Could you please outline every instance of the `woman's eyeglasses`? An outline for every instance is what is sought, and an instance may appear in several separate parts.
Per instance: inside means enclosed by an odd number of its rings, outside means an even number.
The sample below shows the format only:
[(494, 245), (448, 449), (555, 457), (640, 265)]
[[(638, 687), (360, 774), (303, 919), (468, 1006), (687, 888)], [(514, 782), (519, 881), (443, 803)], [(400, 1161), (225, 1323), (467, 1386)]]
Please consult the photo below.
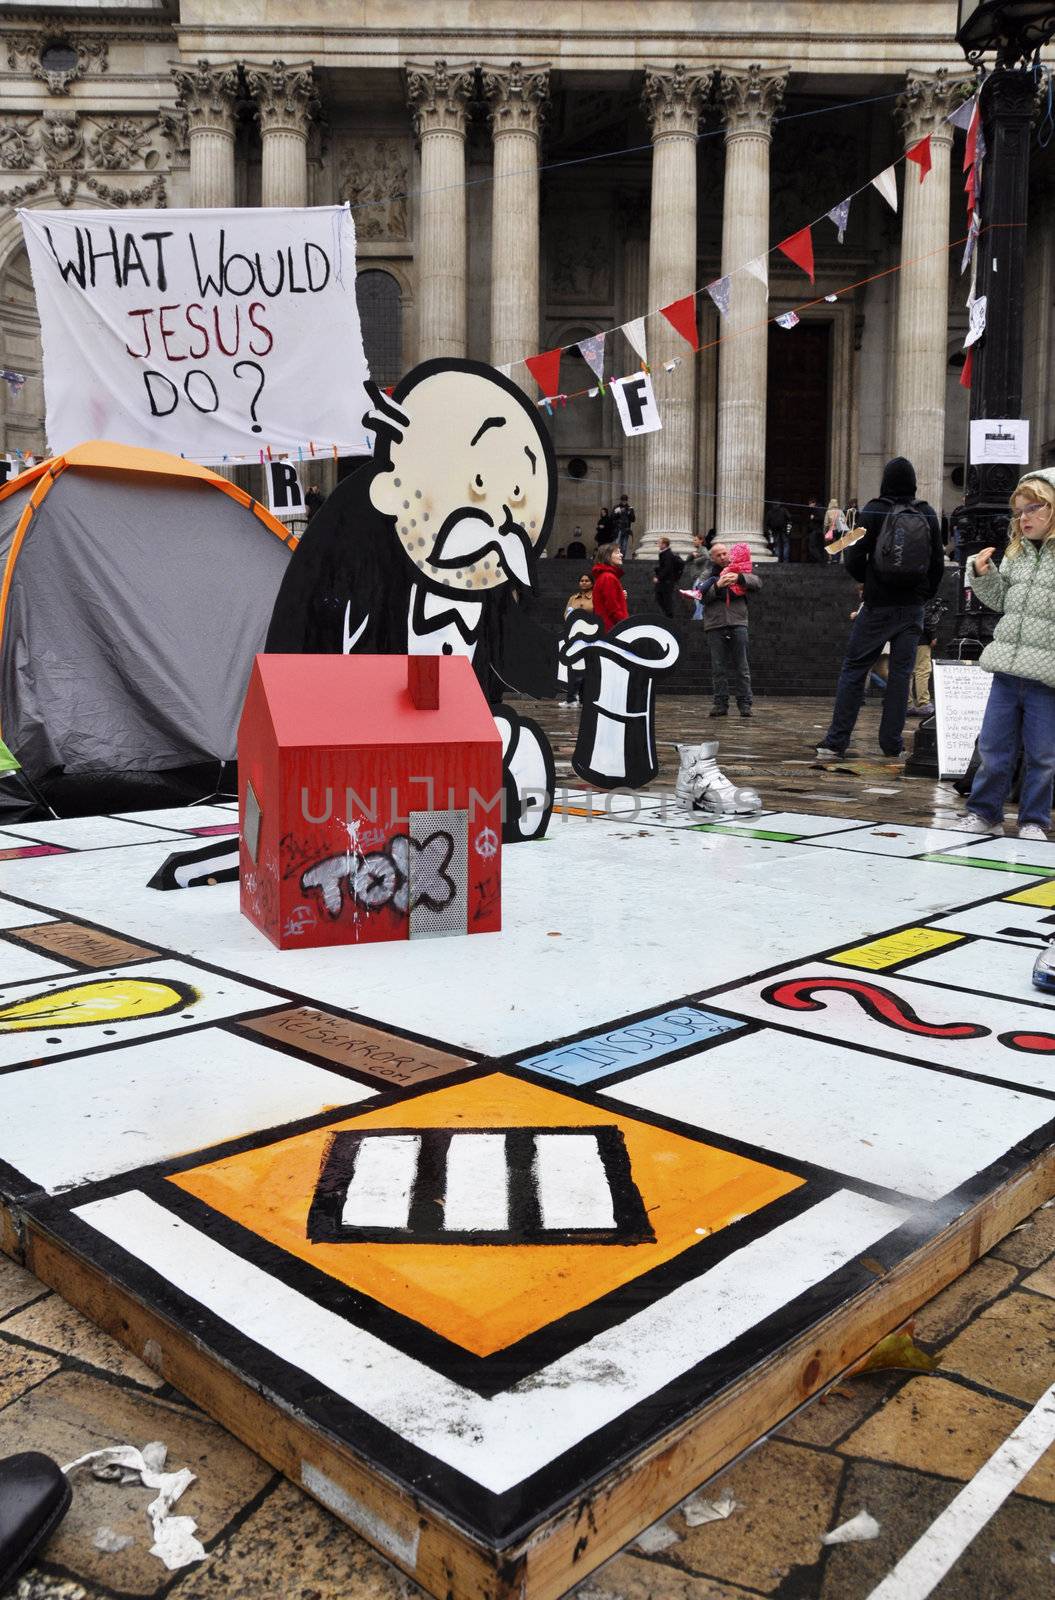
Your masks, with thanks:
[(1036, 514), (1050, 508), (1047, 502), (1031, 502), (1020, 506), (1012, 512), (1016, 518), (1028, 514)]

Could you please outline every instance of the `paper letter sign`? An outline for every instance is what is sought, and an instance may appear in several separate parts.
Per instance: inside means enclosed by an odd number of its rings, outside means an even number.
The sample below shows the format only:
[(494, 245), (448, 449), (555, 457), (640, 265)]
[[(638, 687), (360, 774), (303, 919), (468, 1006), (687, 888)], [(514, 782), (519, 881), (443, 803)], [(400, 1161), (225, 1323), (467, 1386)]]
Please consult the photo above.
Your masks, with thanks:
[(50, 450), (58, 454), (89, 439), (104, 439), (180, 454), (204, 463), (250, 462), (312, 448), (346, 455), (368, 452), (360, 420), (370, 404), (362, 386), (368, 376), (356, 304), (355, 236), (348, 207), (241, 209), (89, 211), (20, 210), (42, 327), (47, 436)]
[(304, 495), (296, 468), (290, 461), (271, 461), (267, 465), (266, 478), (270, 510), (275, 517), (286, 519), (305, 516)]
[(642, 372), (612, 382), (610, 387), (615, 399), (621, 423), (627, 437), (661, 430), (662, 423), (656, 402), (650, 375)]

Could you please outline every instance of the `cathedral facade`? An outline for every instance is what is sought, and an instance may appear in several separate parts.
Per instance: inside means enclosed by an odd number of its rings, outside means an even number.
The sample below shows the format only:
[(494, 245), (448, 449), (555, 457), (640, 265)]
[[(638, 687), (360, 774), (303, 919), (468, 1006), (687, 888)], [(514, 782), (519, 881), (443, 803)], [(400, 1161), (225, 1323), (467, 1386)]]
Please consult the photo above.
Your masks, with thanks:
[[(875, 4), (758, 0), (453, 0), (297, 0), (161, 0), (0, 8), (0, 367), (27, 381), (0, 383), (0, 451), (41, 454), (45, 448), (39, 324), (16, 208), (350, 205), (355, 219), (359, 302), (371, 372), (385, 385), (420, 358), (464, 355), (506, 366), (535, 398), (539, 394), (523, 358), (565, 346), (551, 419), (562, 479), (556, 545), (592, 532), (599, 511), (626, 490), (637, 509), (640, 554), (665, 533), (683, 548), (695, 530), (760, 539), (767, 502), (783, 501), (801, 527), (807, 500), (868, 498), (889, 455), (910, 455), (924, 495), (948, 511), (961, 499), (969, 397), (959, 381), (967, 326), (961, 133), (947, 120), (975, 84), (955, 41), (956, 5), (945, 0), (881, 0)], [(1050, 380), (1055, 216), (1044, 198), (1053, 163), (1035, 143), (1031, 181), (1024, 390), (1036, 462), (1055, 461), (1055, 387)], [(641, 358), (618, 328), (642, 316), (663, 429), (645, 438), (625, 439), (612, 401), (574, 346), (605, 331), (607, 378), (638, 370)], [(727, 274), (735, 274), (724, 316), (705, 293), (698, 297), (700, 348), (696, 354), (658, 309)], [(768, 256), (768, 283), (739, 269), (813, 222), (815, 283), (779, 251)], [(932, 168), (922, 183), (903, 153), (929, 133)], [(899, 194), (896, 212), (870, 180), (893, 165)], [(330, 463), (316, 474), (324, 489), (343, 468)], [(848, 217), (827, 217), (850, 196)]]

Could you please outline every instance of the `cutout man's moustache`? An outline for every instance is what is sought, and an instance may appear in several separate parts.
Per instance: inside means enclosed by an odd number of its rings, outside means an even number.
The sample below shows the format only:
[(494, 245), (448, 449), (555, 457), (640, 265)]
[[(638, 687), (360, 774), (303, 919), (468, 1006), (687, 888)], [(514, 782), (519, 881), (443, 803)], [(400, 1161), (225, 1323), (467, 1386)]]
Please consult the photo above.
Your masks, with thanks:
[(527, 537), (523, 530), (509, 520), (500, 528), (495, 528), (488, 518), (478, 514), (458, 512), (441, 529), (430, 560), (432, 565), (445, 568), (462, 567), (479, 561), (492, 549), (506, 574), (526, 585), (530, 582)]

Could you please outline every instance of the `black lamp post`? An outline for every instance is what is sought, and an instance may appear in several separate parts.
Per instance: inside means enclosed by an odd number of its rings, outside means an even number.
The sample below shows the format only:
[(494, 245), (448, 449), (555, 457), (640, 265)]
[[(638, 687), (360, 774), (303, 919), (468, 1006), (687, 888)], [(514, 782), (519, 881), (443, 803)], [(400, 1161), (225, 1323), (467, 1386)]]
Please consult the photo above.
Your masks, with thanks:
[[(986, 297), (986, 328), (974, 349), (970, 405), (971, 420), (1020, 417), (1022, 408), (1024, 287), (1031, 117), (1036, 99), (1035, 62), (1041, 48), (1055, 33), (1055, 0), (960, 0), (957, 39), (971, 64), (979, 65), (986, 52), (996, 51), (995, 67), (982, 84), (980, 110), (986, 153), (981, 180), (981, 208), (976, 295)], [(1001, 552), (1008, 535), (1009, 495), (1026, 464), (968, 463), (966, 478), (967, 539), (960, 543), (961, 576), (966, 556), (991, 544)], [(965, 616), (962, 598), (957, 633), (983, 642), (992, 635), (992, 615), (973, 607)]]
[[(972, 65), (980, 66), (985, 53), (996, 51), (995, 67), (982, 82), (980, 112), (986, 154), (982, 170), (976, 296), (986, 298), (986, 329), (973, 348), (970, 420), (1021, 417), (1023, 378), (1023, 329), (1026, 232), (1031, 121), (1036, 98), (1036, 64), (1040, 49), (1055, 35), (1055, 0), (959, 0), (957, 40)], [(990, 545), (1001, 555), (1009, 532), (1009, 496), (1026, 464), (972, 463), (967, 465), (962, 534), (956, 541), (960, 573), (956, 634), (961, 655), (977, 655), (992, 635), (995, 618), (972, 596), (968, 602), (963, 579), (966, 557)], [(915, 775), (938, 776), (936, 729), (931, 717), (920, 726), (906, 770)]]

